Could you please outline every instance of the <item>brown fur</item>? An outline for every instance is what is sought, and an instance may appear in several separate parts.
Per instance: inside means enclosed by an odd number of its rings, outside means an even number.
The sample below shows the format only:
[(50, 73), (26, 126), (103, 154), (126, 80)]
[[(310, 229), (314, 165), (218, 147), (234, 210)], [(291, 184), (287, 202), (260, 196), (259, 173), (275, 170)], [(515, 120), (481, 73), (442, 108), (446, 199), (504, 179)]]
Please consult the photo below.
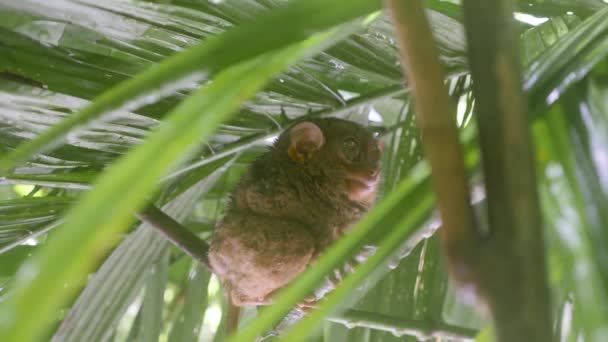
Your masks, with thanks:
[[(381, 146), (366, 129), (355, 123), (339, 119), (314, 119), (294, 126), (283, 133), (271, 149), (252, 164), (233, 193), (233, 197), (224, 217), (218, 224), (210, 247), (209, 260), (214, 271), (227, 287), (232, 302), (237, 306), (269, 304), (272, 294), (295, 278), (330, 244), (345, 233), (372, 206), (376, 193)], [(348, 145), (359, 151), (357, 158), (348, 158)]]

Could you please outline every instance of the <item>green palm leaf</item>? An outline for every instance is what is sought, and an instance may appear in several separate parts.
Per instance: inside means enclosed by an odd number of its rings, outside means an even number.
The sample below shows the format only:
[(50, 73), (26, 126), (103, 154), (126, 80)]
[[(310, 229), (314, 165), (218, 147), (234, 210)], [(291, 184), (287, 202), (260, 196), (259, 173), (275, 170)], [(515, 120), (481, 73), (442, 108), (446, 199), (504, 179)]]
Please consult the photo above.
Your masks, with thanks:
[[(380, 8), (380, 1), (281, 1), (265, 0), (187, 1), (80, 1), (46, 2), (29, 0), (0, 4), (0, 159), (4, 170), (13, 170), (0, 176), (0, 304), (2, 340), (31, 340), (33, 336), (61, 341), (146, 339), (159, 340), (224, 340), (218, 306), (223, 299), (215, 278), (192, 266), (190, 261), (158, 234), (141, 224), (128, 231), (134, 211), (150, 200), (206, 240), (229, 192), (244, 169), (287, 124), (304, 116), (340, 116), (366, 123), (370, 117), (386, 144), (381, 198), (376, 211), (357, 230), (329, 251), (316, 267), (287, 289), (277, 304), (257, 314), (246, 310), (240, 334), (248, 340), (267, 331), (332, 268), (344, 262), (362, 244), (376, 244), (378, 253), (340, 286), (317, 311), (294, 326), (289, 339), (302, 339), (323, 327), (320, 339), (331, 341), (411, 341), (430, 336), (447, 341), (469, 337), (487, 324), (456, 298), (443, 269), (437, 239), (428, 229), (432, 195), (422, 171), (420, 144), (407, 89), (403, 84), (392, 26), (383, 13), (342, 28), (341, 33), (302, 51), (297, 65), (275, 55), (275, 65), (264, 64), (246, 73), (238, 63), (272, 52)], [(533, 110), (539, 184), (545, 221), (556, 328), (561, 340), (603, 341), (608, 318), (606, 311), (606, 198), (606, 67), (608, 10), (601, 0), (519, 2), (519, 12), (549, 19), (538, 26), (520, 25), (524, 86)], [(460, 6), (457, 2), (428, 0), (426, 5), (462, 127), (470, 128), (475, 103), (470, 92)], [(191, 116), (182, 119), (180, 128), (170, 132), (166, 127), (177, 122), (173, 113), (186, 108)], [(160, 93), (159, 86), (199, 71), (196, 76)], [(203, 86), (216, 90), (211, 97), (194, 97)], [(146, 92), (155, 94), (133, 105), (123, 106)], [(474, 184), (481, 177), (474, 162), (470, 168)], [(28, 279), (32, 265), (42, 273)], [(261, 84), (284, 68), (281, 74)]]

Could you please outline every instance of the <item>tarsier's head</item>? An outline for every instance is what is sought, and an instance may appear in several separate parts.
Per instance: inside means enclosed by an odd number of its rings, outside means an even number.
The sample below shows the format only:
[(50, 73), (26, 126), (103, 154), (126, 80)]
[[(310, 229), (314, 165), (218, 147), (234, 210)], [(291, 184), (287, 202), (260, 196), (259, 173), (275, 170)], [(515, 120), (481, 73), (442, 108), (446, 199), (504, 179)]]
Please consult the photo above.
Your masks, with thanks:
[(325, 119), (314, 119), (296, 124), (288, 132), (288, 147), (287, 152), (290, 159), (308, 169), (323, 173), (335, 189), (346, 194), (351, 200), (369, 202), (373, 201), (378, 186), (381, 156), (383, 149), (383, 144), (361, 125), (346, 120), (331, 118)]

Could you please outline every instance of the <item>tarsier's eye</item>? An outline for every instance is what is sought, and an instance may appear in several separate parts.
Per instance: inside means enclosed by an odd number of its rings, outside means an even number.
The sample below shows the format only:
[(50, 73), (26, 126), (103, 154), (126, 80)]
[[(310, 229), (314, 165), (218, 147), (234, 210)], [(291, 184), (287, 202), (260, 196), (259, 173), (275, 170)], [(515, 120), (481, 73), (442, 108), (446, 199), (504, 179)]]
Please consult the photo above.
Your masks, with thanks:
[(357, 143), (353, 138), (345, 138), (343, 142), (343, 150), (344, 154), (348, 159), (352, 161), (356, 160), (359, 156), (360, 153), (358, 144)]

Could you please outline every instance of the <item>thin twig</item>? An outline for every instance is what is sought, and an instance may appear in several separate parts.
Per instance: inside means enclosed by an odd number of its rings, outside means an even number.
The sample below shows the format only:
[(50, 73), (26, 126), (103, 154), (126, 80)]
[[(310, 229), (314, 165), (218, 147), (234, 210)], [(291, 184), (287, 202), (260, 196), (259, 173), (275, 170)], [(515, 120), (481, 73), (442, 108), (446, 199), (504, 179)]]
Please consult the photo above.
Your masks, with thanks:
[(208, 259), (209, 245), (196, 235), (159, 209), (151, 205), (136, 215), (138, 218), (151, 226), (158, 232), (165, 237), (178, 248), (185, 253), (204, 266), (209, 270), (211, 270)]

